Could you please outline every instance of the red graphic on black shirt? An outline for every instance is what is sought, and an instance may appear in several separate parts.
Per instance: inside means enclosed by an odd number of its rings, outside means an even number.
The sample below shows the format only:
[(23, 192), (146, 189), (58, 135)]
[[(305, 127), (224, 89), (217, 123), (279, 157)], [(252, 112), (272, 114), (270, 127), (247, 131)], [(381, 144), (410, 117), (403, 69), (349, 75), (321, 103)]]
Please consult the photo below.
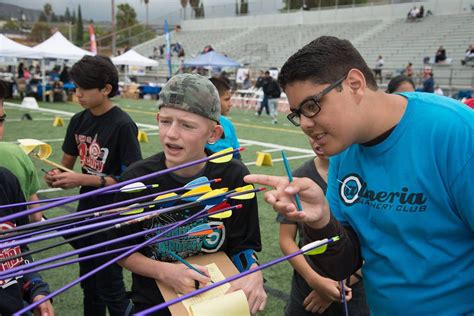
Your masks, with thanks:
[[(0, 272), (6, 271), (11, 269), (22, 264), (24, 258), (21, 257), (4, 262), (0, 264)], [(4, 248), (0, 250), (0, 259), (4, 259), (20, 254), (21, 250), (20, 246), (16, 246), (8, 248)], [(12, 222), (0, 223), (0, 230), (7, 230), (17, 227)], [(0, 280), (0, 287), (3, 287), (9, 283), (12, 279), (8, 279), (4, 280)]]
[(81, 166), (85, 169), (91, 174), (95, 174), (102, 173), (104, 169), (106, 161), (108, 156), (109, 150), (108, 148), (102, 148), (97, 141), (97, 133), (94, 138), (89, 136), (81, 135), (76, 135), (76, 141), (78, 145), (78, 149), (80, 161)]

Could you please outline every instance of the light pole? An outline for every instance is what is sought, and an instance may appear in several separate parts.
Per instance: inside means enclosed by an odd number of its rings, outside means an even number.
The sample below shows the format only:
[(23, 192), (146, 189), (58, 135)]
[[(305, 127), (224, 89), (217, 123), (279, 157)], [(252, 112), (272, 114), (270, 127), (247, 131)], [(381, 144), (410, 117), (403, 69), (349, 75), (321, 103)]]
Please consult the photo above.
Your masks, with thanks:
[(115, 7), (114, 0), (111, 0), (112, 6), (112, 43), (112, 55), (115, 56), (116, 54), (116, 41), (115, 24)]

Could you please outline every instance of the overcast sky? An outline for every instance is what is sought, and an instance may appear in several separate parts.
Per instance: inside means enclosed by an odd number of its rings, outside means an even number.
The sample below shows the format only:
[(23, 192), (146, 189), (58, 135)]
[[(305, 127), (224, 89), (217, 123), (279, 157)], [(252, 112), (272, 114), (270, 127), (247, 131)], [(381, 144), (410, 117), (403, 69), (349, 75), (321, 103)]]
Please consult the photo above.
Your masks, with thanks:
[[(50, 3), (53, 7), (54, 13), (63, 15), (67, 6), (71, 10), (76, 9), (80, 3), (82, 14), (84, 19), (92, 19), (96, 21), (111, 21), (111, 0), (0, 0), (1, 3), (9, 3), (28, 8), (37, 9), (41, 10), (45, 3)], [(149, 19), (150, 23), (154, 23), (154, 18), (157, 19), (164, 16), (166, 14), (180, 10), (181, 8), (180, 0), (149, 0)], [(115, 4), (128, 3), (134, 7), (140, 21), (145, 21), (145, 6), (141, 0), (115, 0)], [(235, 0), (203, 0), (205, 7), (219, 5), (227, 4), (231, 10)], [(280, 7), (283, 0), (257, 0), (257, 2), (265, 3), (265, 6), (271, 5)]]

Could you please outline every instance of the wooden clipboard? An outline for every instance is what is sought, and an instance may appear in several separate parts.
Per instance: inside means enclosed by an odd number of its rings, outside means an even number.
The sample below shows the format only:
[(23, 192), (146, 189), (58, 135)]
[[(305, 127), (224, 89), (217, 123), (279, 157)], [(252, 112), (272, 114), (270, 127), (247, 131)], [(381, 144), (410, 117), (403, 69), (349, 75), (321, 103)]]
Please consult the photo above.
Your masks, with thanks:
[[(223, 252), (217, 252), (217, 253), (201, 255), (185, 258), (188, 262), (192, 264), (196, 264), (204, 266), (211, 263), (215, 263), (226, 278), (238, 274), (239, 272), (227, 255)], [(176, 292), (172, 288), (165, 284), (161, 284), (156, 280), (157, 286), (158, 286), (165, 301), (168, 301), (177, 297)], [(189, 316), (188, 312), (182, 303), (172, 305), (168, 307), (170, 311), (173, 316)]]

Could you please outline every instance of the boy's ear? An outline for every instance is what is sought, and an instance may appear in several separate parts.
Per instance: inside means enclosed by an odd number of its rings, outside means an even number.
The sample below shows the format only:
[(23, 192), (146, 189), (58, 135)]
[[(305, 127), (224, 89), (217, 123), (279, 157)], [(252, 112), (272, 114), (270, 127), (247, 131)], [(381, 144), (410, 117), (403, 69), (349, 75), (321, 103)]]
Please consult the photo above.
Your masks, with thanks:
[(110, 84), (106, 84), (104, 88), (101, 90), (104, 95), (108, 96), (111, 91), (112, 91), (112, 86)]
[(160, 117), (159, 111), (156, 115), (156, 119), (158, 123), (159, 121), (159, 115)]
[(366, 87), (366, 82), (365, 77), (361, 71), (357, 69), (351, 69), (348, 73), (346, 81), (350, 94), (360, 98), (364, 95), (364, 91)]
[(221, 125), (215, 124), (217, 125), (213, 126), (211, 135), (208, 140), (208, 143), (214, 143), (218, 141), (221, 137), (223, 133), (223, 129)]

